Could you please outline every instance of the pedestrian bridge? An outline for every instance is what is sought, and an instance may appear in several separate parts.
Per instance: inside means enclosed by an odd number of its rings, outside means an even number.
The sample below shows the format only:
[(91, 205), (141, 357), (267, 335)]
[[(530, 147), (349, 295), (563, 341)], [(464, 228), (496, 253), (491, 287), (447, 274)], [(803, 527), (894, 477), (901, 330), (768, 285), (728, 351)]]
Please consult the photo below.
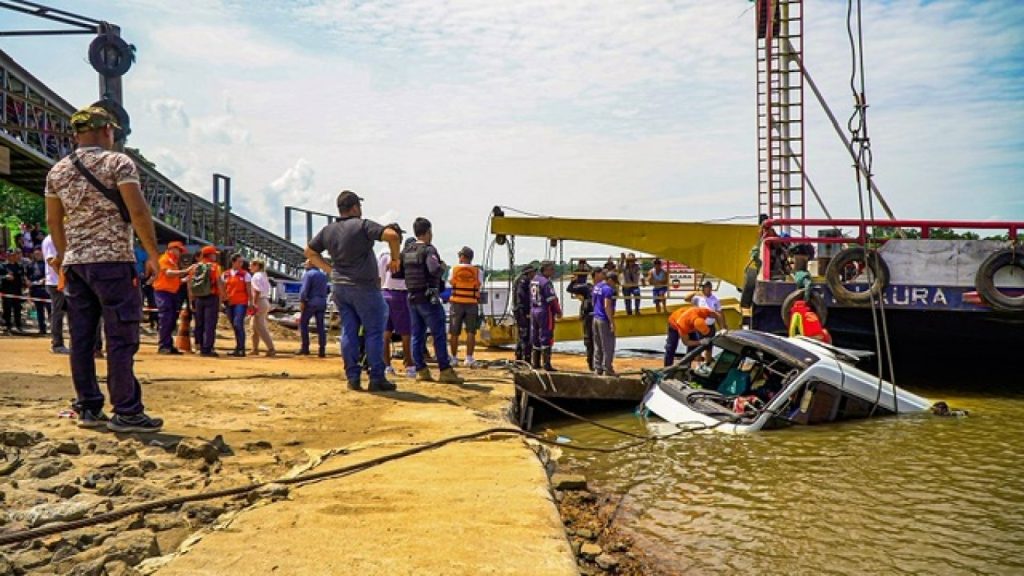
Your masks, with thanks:
[[(44, 194), (46, 175), (54, 164), (73, 150), (74, 146), (69, 120), (76, 109), (17, 63), (5, 52), (0, 49), (0, 160), (5, 160), (9, 154), (9, 170), (6, 162), (0, 162), (0, 179), (39, 195)], [(160, 243), (179, 240), (189, 244), (216, 244), (230, 246), (250, 259), (258, 258), (266, 261), (268, 270), (280, 276), (297, 277), (301, 274), (304, 257), (302, 248), (243, 218), (230, 214), (230, 206), (218, 205), (183, 189), (162, 174), (136, 151), (130, 149), (125, 152), (134, 159), (140, 173), (142, 190), (152, 212)]]

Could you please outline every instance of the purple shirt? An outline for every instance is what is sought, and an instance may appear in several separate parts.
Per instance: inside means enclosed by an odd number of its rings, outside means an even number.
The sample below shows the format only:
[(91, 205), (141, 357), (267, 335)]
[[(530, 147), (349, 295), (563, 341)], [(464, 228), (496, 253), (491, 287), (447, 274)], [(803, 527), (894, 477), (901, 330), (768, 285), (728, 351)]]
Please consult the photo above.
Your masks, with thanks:
[(615, 306), (614, 289), (603, 280), (595, 286), (592, 294), (594, 310), (594, 318), (602, 320), (606, 322), (610, 321), (604, 305), (605, 301), (610, 301), (612, 313), (614, 314)]

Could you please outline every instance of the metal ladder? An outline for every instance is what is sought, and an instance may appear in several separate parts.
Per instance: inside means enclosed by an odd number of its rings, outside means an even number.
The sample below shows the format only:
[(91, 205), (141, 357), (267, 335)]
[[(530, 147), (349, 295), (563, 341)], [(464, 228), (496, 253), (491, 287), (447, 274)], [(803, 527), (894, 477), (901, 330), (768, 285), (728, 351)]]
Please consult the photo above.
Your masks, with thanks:
[(804, 17), (802, 0), (758, 0), (756, 8), (757, 30), (757, 128), (758, 150), (758, 211), (772, 218), (788, 218), (801, 219), (805, 218), (804, 135), (804, 82), (798, 61), (802, 59)]

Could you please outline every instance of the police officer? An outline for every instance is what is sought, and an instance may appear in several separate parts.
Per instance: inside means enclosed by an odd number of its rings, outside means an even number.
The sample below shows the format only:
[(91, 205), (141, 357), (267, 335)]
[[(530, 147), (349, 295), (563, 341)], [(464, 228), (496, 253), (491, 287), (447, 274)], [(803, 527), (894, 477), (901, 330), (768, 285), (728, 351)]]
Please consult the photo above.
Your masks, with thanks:
[(48, 331), (46, 321), (50, 308), (49, 295), (46, 289), (47, 264), (44, 260), (41, 246), (36, 246), (33, 250), (31, 263), (26, 269), (30, 286), (29, 293), (35, 307), (39, 334), (46, 335)]
[(513, 293), (513, 313), (517, 328), (516, 360), (530, 362), (532, 352), (530, 329), (530, 288), (531, 282), (536, 274), (536, 267), (532, 264), (527, 264), (514, 282)]
[(402, 252), (401, 260), (408, 292), (412, 335), (412, 352), (417, 381), (435, 381), (425, 362), (424, 351), (427, 328), (433, 336), (435, 356), (440, 370), (439, 382), (460, 384), (465, 381), (454, 372), (447, 348), (445, 324), (445, 312), (439, 295), (443, 285), (443, 277), (446, 267), (432, 243), (432, 225), (428, 219), (420, 217), (414, 221), (413, 228), (417, 241)]
[(532, 349), (531, 354), (531, 365), (536, 369), (554, 370), (551, 365), (552, 348), (554, 340), (554, 326), (555, 320), (561, 318), (562, 312), (554, 287), (550, 279), (554, 275), (555, 267), (553, 262), (546, 261), (541, 264), (540, 273), (531, 280), (530, 287), (530, 328)]
[(573, 278), (566, 290), (580, 301), (580, 318), (583, 331), (583, 336), (587, 359), (588, 368), (592, 371), (594, 370), (594, 349), (593, 326), (594, 309), (592, 293), (595, 284), (603, 280), (604, 273), (603, 268), (593, 271), (594, 284), (588, 281), (588, 274), (589, 266), (584, 268), (586, 261), (582, 261)]
[(13, 332), (19, 333), (23, 332), (22, 315), (22, 294), (26, 284), (26, 271), (21, 262), (21, 254), (13, 249), (8, 251), (5, 262), (0, 262), (0, 291), (3, 295), (2, 300), (2, 307), (5, 332), (9, 334)]
[[(71, 371), (77, 395), (76, 406), (79, 427), (105, 426), (115, 432), (157, 432), (162, 428), (163, 420), (148, 417), (144, 412), (141, 387), (133, 372), (134, 356), (139, 346), (139, 326), (142, 316), (142, 299), (134, 264), (132, 233), (134, 229), (149, 257), (145, 265), (148, 273), (157, 273), (157, 250), (154, 226), (149, 208), (140, 188), (138, 170), (130, 157), (113, 151), (117, 122), (101, 107), (90, 107), (74, 113), (69, 121), (76, 134), (78, 149), (55, 165), (48, 174), (45, 194), (47, 221), (57, 253), (51, 260), (56, 270), (64, 266), (70, 328), (73, 345), (70, 358)], [(103, 318), (107, 342), (107, 386), (115, 415), (108, 419), (103, 413), (104, 397), (99, 389), (94, 356), (99, 322)]]

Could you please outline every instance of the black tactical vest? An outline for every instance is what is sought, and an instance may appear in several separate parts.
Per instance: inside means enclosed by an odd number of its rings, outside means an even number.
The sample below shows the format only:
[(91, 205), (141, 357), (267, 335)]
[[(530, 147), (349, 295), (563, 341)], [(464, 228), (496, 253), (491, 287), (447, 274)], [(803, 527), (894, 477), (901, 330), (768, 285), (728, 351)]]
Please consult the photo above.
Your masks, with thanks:
[(404, 250), (401, 255), (401, 262), (404, 272), (406, 287), (409, 292), (422, 292), (432, 286), (436, 286), (436, 281), (432, 283), (426, 262), (428, 244), (415, 243)]

